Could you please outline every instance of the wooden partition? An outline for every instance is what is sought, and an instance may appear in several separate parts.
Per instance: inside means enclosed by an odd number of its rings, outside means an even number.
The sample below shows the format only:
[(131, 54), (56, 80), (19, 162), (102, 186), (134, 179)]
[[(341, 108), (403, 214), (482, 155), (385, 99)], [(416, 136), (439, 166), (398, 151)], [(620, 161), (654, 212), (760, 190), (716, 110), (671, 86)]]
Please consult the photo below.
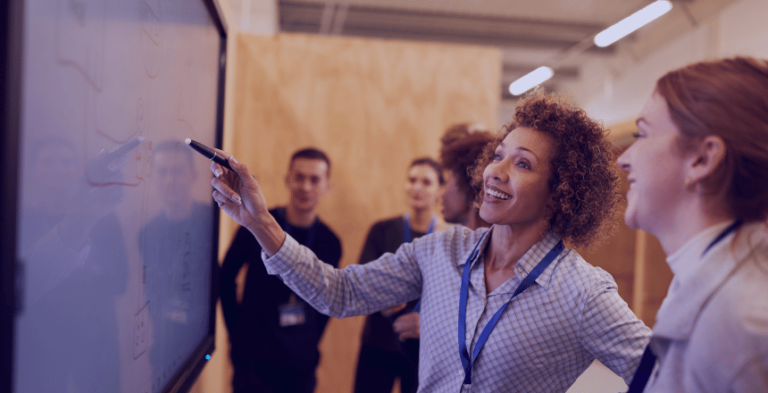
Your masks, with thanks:
[[(332, 162), (331, 179), (334, 187), (320, 204), (319, 214), (340, 237), (343, 245), (342, 266), (356, 263), (367, 231), (374, 221), (402, 213), (406, 208), (404, 189), (408, 163), (417, 156), (437, 156), (440, 136), (448, 126), (457, 122), (480, 122), (495, 130), (499, 100), (501, 57), (498, 49), (463, 46), (300, 35), (253, 36), (237, 35), (236, 53), (232, 87), (228, 121), (225, 133), (225, 148), (251, 168), (271, 205), (281, 205), (289, 198), (284, 181), (290, 154), (299, 148), (314, 146), (327, 152)], [(321, 344), (322, 359), (318, 374), (318, 392), (351, 392), (363, 317), (331, 321)], [(228, 247), (236, 227), (230, 219), (222, 219), (222, 249)], [(229, 356), (223, 340), (217, 340), (216, 357)], [(219, 393), (229, 391), (229, 372), (225, 372)], [(227, 334), (220, 323), (218, 334)]]

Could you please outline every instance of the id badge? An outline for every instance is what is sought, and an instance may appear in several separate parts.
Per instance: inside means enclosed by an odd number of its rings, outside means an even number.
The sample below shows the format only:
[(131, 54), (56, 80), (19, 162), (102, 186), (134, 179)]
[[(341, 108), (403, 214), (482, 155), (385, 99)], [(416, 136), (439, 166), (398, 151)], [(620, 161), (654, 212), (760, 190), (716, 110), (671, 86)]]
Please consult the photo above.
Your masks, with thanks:
[(305, 315), (304, 304), (296, 300), (295, 294), (291, 294), (288, 303), (279, 306), (279, 322), (281, 327), (301, 325), (305, 323)]

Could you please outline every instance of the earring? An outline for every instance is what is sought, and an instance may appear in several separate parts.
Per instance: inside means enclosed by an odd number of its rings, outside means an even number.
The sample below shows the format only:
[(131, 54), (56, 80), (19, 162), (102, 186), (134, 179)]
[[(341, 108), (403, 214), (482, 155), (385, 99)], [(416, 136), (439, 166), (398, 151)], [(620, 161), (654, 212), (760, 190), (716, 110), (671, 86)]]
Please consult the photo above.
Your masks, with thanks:
[(688, 187), (691, 183), (691, 179), (690, 177), (686, 177), (684, 180), (684, 185), (687, 189)]

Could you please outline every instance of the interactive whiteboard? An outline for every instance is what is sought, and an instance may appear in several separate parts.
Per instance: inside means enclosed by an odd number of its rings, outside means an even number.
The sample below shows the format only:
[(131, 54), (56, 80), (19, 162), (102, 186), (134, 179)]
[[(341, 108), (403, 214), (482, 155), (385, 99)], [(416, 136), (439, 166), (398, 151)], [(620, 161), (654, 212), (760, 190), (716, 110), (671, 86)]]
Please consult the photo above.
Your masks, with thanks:
[(15, 195), (15, 262), (12, 268), (16, 277), (12, 367), (12, 392), (146, 393), (187, 390), (213, 348), (218, 211), (212, 201), (208, 162), (192, 152), (183, 139), (191, 138), (212, 146), (220, 146), (225, 33), (213, 2), (197, 0), (33, 0), (18, 2), (19, 33), (22, 57), (8, 60), (16, 63), (19, 76), (17, 126), (18, 154), (17, 178)]

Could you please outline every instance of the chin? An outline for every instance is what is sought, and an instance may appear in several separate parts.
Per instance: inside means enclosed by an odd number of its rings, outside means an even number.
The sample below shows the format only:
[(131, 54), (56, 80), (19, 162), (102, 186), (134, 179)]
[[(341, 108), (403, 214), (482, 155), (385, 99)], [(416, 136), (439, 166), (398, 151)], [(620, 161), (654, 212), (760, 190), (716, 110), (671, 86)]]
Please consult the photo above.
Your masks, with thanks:
[(624, 220), (626, 225), (631, 229), (636, 230), (641, 229), (639, 226), (637, 218), (632, 214), (628, 211), (626, 211), (624, 216)]

